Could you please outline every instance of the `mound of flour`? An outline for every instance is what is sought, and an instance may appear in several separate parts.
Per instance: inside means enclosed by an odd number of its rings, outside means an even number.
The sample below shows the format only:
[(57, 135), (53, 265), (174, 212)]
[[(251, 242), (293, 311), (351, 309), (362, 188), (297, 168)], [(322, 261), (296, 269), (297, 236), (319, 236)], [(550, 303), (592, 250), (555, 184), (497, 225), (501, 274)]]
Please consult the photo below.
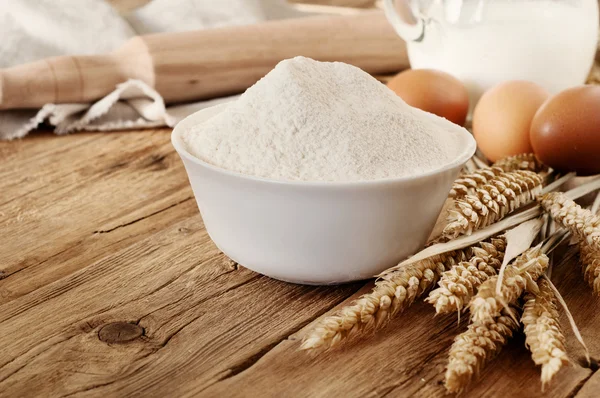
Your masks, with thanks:
[(280, 180), (325, 181), (362, 181), (415, 175), (436, 169), (452, 161), (458, 152), (456, 135), (458, 127), (447, 121), (409, 106), (388, 88), (360, 69), (344, 63), (318, 62), (303, 56), (283, 61), (221, 113), (184, 133), (183, 139), (190, 153), (202, 160), (215, 166), (248, 175)]

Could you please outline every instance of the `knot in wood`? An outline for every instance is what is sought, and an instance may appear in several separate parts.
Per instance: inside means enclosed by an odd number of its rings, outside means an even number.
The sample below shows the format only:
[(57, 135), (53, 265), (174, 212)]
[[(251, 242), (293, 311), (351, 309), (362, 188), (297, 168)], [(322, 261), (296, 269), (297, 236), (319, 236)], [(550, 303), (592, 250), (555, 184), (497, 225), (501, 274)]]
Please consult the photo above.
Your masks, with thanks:
[(136, 339), (144, 334), (144, 329), (136, 324), (125, 322), (114, 322), (106, 325), (101, 328), (98, 333), (98, 336), (100, 340), (108, 344), (121, 343), (126, 343)]

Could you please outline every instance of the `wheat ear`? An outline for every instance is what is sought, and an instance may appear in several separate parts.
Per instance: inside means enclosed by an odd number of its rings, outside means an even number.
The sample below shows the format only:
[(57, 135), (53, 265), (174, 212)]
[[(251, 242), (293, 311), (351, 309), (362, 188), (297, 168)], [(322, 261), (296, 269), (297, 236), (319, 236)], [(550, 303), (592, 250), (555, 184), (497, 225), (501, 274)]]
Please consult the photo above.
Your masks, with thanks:
[(554, 220), (573, 234), (579, 237), (581, 241), (586, 243), (594, 250), (600, 250), (600, 217), (589, 210), (583, 208), (577, 204), (566, 195), (560, 192), (550, 192), (542, 196), (538, 199), (545, 211), (549, 213)]
[(446, 239), (453, 239), (461, 235), (469, 235), (477, 230), (490, 225), (503, 218), (507, 214), (526, 204), (530, 203), (541, 192), (544, 179), (541, 175), (530, 171), (516, 171), (502, 173), (489, 181), (486, 185), (475, 190), (475, 194), (469, 194), (455, 200), (453, 208), (449, 210), (447, 223), (443, 230), (442, 236)]
[(437, 313), (448, 313), (462, 310), (465, 305), (469, 303), (480, 284), (496, 274), (502, 263), (506, 242), (505, 238), (492, 238), (490, 242), (481, 242), (478, 247), (472, 247), (473, 256), (468, 262), (462, 262), (443, 273), (438, 283), (439, 287), (431, 291), (426, 301), (434, 305)]
[(466, 196), (468, 194), (473, 194), (477, 188), (480, 188), (497, 176), (505, 171), (499, 167), (486, 167), (468, 174), (462, 175), (455, 181), (449, 194), (449, 198), (458, 198)]
[(302, 341), (301, 349), (311, 349), (322, 350), (335, 346), (350, 335), (362, 331), (371, 330), (382, 327), (389, 319), (409, 306), (420, 296), (436, 283), (439, 277), (443, 272), (459, 262), (467, 259), (470, 254), (470, 250), (461, 250), (434, 256), (398, 269), (386, 272), (376, 282), (372, 291), (362, 296), (349, 305), (342, 308), (332, 315), (326, 317), (317, 323)]
[(510, 304), (515, 304), (524, 291), (527, 286), (531, 286), (545, 271), (548, 267), (549, 259), (542, 251), (541, 247), (537, 246), (528, 250), (518, 257), (513, 263), (506, 267), (504, 277), (501, 288), (502, 296), (496, 296), (496, 285), (498, 280), (497, 276), (492, 277), (480, 285), (478, 292), (473, 298), (469, 304), (473, 322), (484, 322), (500, 315), (502, 309)]
[(543, 388), (563, 366), (568, 364), (569, 360), (566, 351), (566, 340), (559, 323), (559, 317), (554, 293), (546, 279), (540, 279), (537, 284), (538, 288), (536, 293), (528, 292), (525, 296), (525, 303), (521, 320), (523, 324), (526, 337), (526, 345), (532, 353), (532, 358), (536, 365), (542, 365), (541, 379)]
[(516, 308), (504, 308), (498, 316), (483, 322), (473, 322), (468, 326), (467, 330), (456, 337), (450, 349), (449, 360), (445, 376), (445, 388), (452, 393), (461, 393), (480, 372), (486, 362), (492, 359), (499, 353), (503, 346), (507, 344), (508, 340), (519, 327)]
[(585, 279), (593, 289), (594, 293), (600, 295), (600, 251), (596, 249), (585, 241), (579, 242), (580, 258), (583, 267), (584, 277)]
[(492, 165), (494, 167), (499, 167), (505, 171), (526, 170), (536, 172), (540, 172), (546, 169), (544, 165), (539, 161), (533, 153), (526, 153), (508, 157), (501, 159)]
[(457, 198), (462, 197), (468, 194), (474, 194), (476, 189), (481, 187), (489, 182), (489, 181), (503, 172), (510, 172), (520, 170), (526, 170), (536, 172), (544, 171), (547, 168), (537, 159), (533, 153), (527, 153), (504, 158), (498, 161), (491, 166), (482, 168), (471, 173), (463, 175), (456, 180), (449, 195), (450, 198)]

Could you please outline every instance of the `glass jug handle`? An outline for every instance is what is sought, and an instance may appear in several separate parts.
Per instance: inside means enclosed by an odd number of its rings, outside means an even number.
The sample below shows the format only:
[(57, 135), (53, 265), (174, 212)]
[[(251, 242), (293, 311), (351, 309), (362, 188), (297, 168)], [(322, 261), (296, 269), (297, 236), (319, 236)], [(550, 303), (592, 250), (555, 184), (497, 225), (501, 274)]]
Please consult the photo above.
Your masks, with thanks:
[(423, 40), (425, 31), (424, 27), (425, 25), (422, 18), (414, 14), (409, 4), (411, 0), (384, 0), (383, 4), (386, 17), (400, 36), (407, 42), (413, 41), (418, 42)]

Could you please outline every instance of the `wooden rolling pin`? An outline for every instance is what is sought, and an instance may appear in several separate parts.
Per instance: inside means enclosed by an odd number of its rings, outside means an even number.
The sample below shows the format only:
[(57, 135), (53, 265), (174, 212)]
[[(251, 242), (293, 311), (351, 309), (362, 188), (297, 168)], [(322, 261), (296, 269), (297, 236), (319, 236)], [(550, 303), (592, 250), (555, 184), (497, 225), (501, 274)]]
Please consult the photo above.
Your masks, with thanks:
[(341, 61), (355, 65), (370, 73), (386, 73), (400, 70), (408, 66), (405, 44), (396, 34), (380, 11), (370, 11), (352, 16), (319, 16), (269, 22), (257, 25), (178, 33), (157, 34), (134, 37), (113, 53), (94, 56), (60, 56), (0, 70), (0, 109), (27, 108), (38, 108), (47, 103), (77, 103), (94, 101), (113, 91), (116, 85), (130, 79), (139, 79), (153, 87), (170, 103), (198, 100), (242, 92), (271, 70), (281, 60), (301, 55), (324, 61)]

